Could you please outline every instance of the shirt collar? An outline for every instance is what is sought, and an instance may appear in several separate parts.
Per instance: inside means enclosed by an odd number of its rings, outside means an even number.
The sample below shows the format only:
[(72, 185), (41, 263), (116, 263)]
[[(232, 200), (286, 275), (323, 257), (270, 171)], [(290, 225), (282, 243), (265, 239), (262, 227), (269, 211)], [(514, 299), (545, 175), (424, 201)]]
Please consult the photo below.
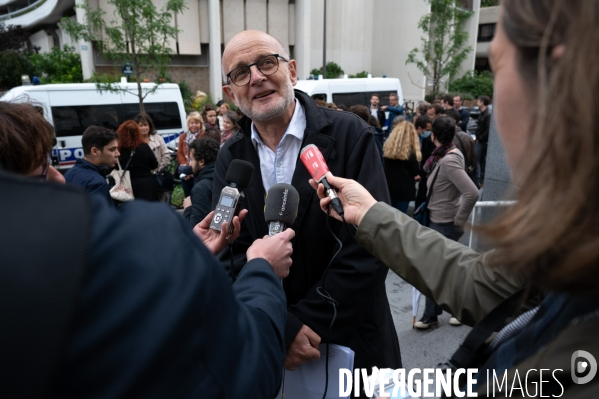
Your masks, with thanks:
[[(305, 112), (300, 102), (294, 99), (295, 103), (295, 109), (292, 118), (284, 135), (281, 141), (282, 143), (285, 138), (288, 135), (294, 136), (302, 142), (304, 137), (304, 133), (306, 126), (306, 121)], [(254, 123), (252, 121), (251, 126), (251, 140), (256, 148), (258, 143), (264, 146), (264, 144), (258, 132), (255, 127)]]

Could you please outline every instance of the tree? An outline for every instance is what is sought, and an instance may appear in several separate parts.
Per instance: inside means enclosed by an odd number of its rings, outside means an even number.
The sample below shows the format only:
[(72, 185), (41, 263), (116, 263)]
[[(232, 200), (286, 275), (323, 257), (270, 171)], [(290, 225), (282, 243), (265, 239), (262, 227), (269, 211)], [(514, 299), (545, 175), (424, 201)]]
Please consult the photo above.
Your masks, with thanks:
[(451, 82), (457, 74), (462, 63), (471, 51), (471, 47), (464, 47), (468, 39), (468, 34), (464, 29), (464, 24), (474, 13), (459, 6), (459, 0), (425, 0), (431, 5), (431, 12), (420, 19), (418, 26), (423, 31), (424, 35), (421, 39), (421, 48), (414, 48), (409, 54), (405, 64), (415, 64), (432, 83), (432, 94), (434, 99), (440, 91), (445, 80)]
[(495, 6), (499, 6), (499, 0), (481, 0), (481, 7), (488, 7)]
[(453, 93), (459, 93), (466, 97), (478, 98), (479, 96), (484, 95), (491, 97), (493, 96), (493, 77), (490, 71), (477, 72), (475, 71), (470, 71), (462, 77), (451, 82), (449, 86), (449, 91)]
[[(333, 79), (338, 78), (343, 75), (344, 75), (344, 71), (343, 70), (339, 65), (334, 62), (331, 61), (326, 64), (326, 79)], [(317, 76), (322, 74), (322, 70), (318, 68), (314, 68), (310, 73), (312, 75), (316, 77)]]
[[(22, 28), (21, 25), (5, 25), (4, 23), (0, 23), (0, 52), (13, 51), (21, 54), (28, 53), (29, 51), (26, 44), (29, 36), (29, 32)], [(32, 50), (37, 51), (37, 47)]]
[(11, 50), (12, 51), (0, 52), (0, 88), (4, 90), (8, 90), (14, 87), (22, 85), (22, 75), (27, 75), (32, 76), (33, 69), (28, 59), (23, 55)]
[(75, 52), (75, 47), (64, 46), (63, 50), (57, 47), (53, 47), (51, 52), (40, 54), (33, 54), (29, 56), (29, 60), (33, 66), (34, 74), (40, 77), (41, 83), (78, 83), (83, 82), (83, 78), (80, 55)]
[[(137, 83), (137, 92), (132, 94), (138, 95), (140, 110), (144, 112), (143, 100), (149, 94), (154, 93), (157, 89), (160, 81), (151, 89), (142, 89), (141, 84), (143, 74), (149, 69), (153, 69), (164, 75), (167, 66), (170, 62), (170, 55), (172, 51), (169, 46), (169, 42), (177, 37), (178, 30), (170, 24), (174, 14), (185, 10), (184, 0), (167, 0), (165, 7), (161, 11), (157, 9), (152, 0), (107, 0), (107, 3), (115, 7), (114, 19), (107, 22), (104, 11), (90, 7), (88, 3), (77, 6), (87, 10), (88, 25), (78, 23), (69, 18), (63, 18), (61, 24), (72, 37), (94, 42), (102, 55), (119, 65), (129, 63), (133, 69), (133, 74)], [(106, 77), (96, 77), (97, 90), (115, 92), (128, 90), (111, 82), (106, 82)]]
[(355, 75), (350, 75), (347, 77), (352, 78), (367, 78), (368, 76), (368, 72), (366, 71), (361, 71), (363, 72), (359, 72)]

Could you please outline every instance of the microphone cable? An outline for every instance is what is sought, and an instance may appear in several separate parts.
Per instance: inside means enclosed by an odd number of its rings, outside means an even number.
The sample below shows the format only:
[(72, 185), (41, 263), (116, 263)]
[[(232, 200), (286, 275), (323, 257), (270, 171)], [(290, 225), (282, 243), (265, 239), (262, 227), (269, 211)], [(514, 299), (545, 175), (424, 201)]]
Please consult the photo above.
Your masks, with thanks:
[(317, 293), (326, 301), (332, 305), (333, 309), (333, 316), (327, 332), (325, 371), (325, 388), (322, 399), (325, 399), (328, 389), (328, 382), (329, 376), (328, 370), (330, 346), (330, 337), (332, 328), (337, 316), (337, 307), (339, 303), (325, 289), (326, 278), (330, 267), (335, 259), (342, 249), (343, 245), (340, 239), (333, 232), (330, 225), (330, 213), (331, 205), (327, 209), (327, 228), (332, 237), (335, 239), (339, 247), (331, 259), (325, 270), (321, 287), (317, 287)]

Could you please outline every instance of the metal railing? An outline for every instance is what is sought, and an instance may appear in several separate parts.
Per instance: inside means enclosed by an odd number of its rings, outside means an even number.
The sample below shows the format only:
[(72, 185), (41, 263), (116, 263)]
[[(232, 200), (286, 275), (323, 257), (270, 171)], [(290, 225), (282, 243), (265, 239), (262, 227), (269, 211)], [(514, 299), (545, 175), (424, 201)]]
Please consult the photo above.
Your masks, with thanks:
[[(478, 201), (475, 206), (469, 217), (470, 223), (472, 226), (475, 225), (477, 217), (480, 217), (481, 209), (484, 208), (501, 207), (505, 207), (510, 206), (516, 203), (516, 201)], [(474, 233), (473, 229), (470, 229), (469, 243), (468, 246), (473, 249)]]

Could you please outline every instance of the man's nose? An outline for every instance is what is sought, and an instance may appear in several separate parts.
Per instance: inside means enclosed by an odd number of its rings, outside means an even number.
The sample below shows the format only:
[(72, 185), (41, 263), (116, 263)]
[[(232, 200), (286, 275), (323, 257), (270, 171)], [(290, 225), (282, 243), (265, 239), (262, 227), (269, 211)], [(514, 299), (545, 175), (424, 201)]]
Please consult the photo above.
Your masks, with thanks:
[(257, 66), (258, 65), (253, 65), (250, 69), (250, 85), (255, 85), (259, 84), (263, 81), (266, 80), (266, 76), (262, 74), (259, 70)]

